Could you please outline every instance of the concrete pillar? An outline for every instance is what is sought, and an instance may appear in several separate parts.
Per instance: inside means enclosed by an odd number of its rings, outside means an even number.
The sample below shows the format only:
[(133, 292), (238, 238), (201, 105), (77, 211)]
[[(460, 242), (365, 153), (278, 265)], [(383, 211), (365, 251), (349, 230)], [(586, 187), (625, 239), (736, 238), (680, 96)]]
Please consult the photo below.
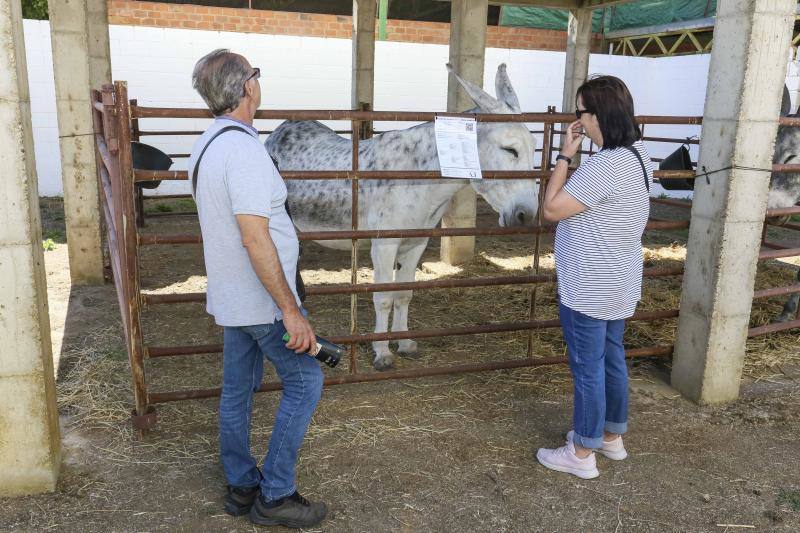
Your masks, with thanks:
[(4, 174), (0, 182), (0, 314), (0, 446), (0, 497), (54, 491), (59, 468), (60, 444), (42, 243), (37, 183), (30, 116), (30, 105), (20, 0), (0, 0), (0, 102), (0, 157)]
[(587, 80), (588, 75), (592, 29), (592, 9), (569, 9), (565, 70), (562, 106), (562, 112), (568, 113), (575, 111), (575, 95), (578, 87)]
[[(672, 374), (672, 385), (691, 400), (706, 404), (727, 402), (738, 398), (761, 234), (769, 186), (769, 172), (737, 169), (711, 174), (709, 185), (704, 178), (696, 182)], [(699, 168), (714, 170), (732, 166), (770, 168), (786, 68), (786, 51), (790, 41), (796, 4), (795, 0), (722, 0), (718, 6), (705, 106)]]
[[(570, 9), (568, 17), (567, 42), (562, 107), (562, 112), (567, 113), (574, 112), (576, 108), (575, 99), (577, 88), (587, 80), (588, 76), (592, 30), (592, 9)], [(577, 167), (581, 160), (581, 154), (577, 153), (573, 158), (572, 166)], [(565, 131), (569, 123), (561, 124), (561, 129)], [(560, 138), (562, 145), (566, 136), (561, 134)]]
[[(453, 0), (451, 7), (449, 58), (454, 70), (464, 79), (483, 87), (488, 0)], [(476, 194), (472, 188), (467, 188), (454, 196), (442, 220), (442, 228), (466, 227), (474, 227), (476, 222)], [(474, 256), (475, 238), (471, 237), (446, 237), (441, 239), (440, 257), (442, 261), (451, 264), (464, 263)], [(448, 88), (447, 111), (460, 113), (476, 106), (452, 75), (448, 77)]]
[(73, 0), (67, 1), (49, 0), (49, 9), (59, 130), (66, 227), (72, 282), (78, 284), (103, 284), (103, 267), (101, 243), (99, 195), (96, 173), (89, 90), (111, 81), (106, 0)]
[(362, 104), (368, 104), (373, 110), (374, 98), (374, 70), (375, 48), (375, 29), (377, 5), (375, 0), (353, 0), (352, 65), (351, 104), (351, 109), (359, 109)]

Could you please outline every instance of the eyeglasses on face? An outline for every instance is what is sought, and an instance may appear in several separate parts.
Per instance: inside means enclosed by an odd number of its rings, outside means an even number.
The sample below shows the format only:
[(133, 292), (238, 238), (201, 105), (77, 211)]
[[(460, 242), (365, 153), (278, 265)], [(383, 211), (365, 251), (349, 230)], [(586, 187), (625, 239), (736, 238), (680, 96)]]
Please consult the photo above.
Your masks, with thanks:
[(585, 113), (587, 113), (592, 114), (593, 112), (587, 109), (579, 110), (581, 109), (576, 109), (575, 114), (577, 119), (580, 120), (582, 115)]
[(259, 79), (260, 77), (260, 68), (256, 67), (254, 68), (253, 69), (253, 73), (244, 80), (243, 85), (243, 95), (247, 95), (244, 87), (249, 80), (252, 79)]

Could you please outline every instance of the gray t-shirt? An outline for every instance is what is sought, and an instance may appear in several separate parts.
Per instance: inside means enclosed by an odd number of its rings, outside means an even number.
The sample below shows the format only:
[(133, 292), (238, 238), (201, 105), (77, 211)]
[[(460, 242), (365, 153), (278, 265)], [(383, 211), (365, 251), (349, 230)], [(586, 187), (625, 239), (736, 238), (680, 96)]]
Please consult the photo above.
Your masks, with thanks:
[[(235, 130), (225, 132), (215, 139), (203, 156), (198, 174), (195, 196), (201, 228), (208, 283), (207, 290), (207, 310), (220, 326), (242, 326), (272, 323), (282, 318), (282, 313), (259, 279), (250, 262), (248, 254), (242, 243), (236, 216), (244, 214), (261, 216), (269, 219), (269, 233), (276, 247), (285, 276), (299, 306), (295, 283), (299, 245), (295, 229), (285, 209), (287, 189), (265, 148), (260, 142), (255, 131), (248, 133)], [(211, 137), (223, 127), (241, 124), (231, 119), (218, 117), (193, 146), (187, 169), (191, 178), (198, 156)]]

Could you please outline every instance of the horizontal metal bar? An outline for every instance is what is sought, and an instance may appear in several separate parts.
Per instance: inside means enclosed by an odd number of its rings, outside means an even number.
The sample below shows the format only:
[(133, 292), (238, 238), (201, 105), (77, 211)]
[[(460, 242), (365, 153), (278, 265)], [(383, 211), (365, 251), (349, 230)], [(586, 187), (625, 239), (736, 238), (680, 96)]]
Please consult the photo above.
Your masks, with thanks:
[(785, 250), (790, 248), (790, 246), (782, 244), (771, 242), (772, 241), (763, 240), (762, 242), (763, 246), (764, 246), (771, 249), (781, 250)]
[[(527, 284), (535, 284), (553, 282), (557, 279), (554, 275), (535, 275), (527, 276), (489, 277), (452, 280), (441, 280), (371, 284), (343, 284), (312, 286), (306, 285), (306, 295), (329, 295), (383, 292), (405, 290), (417, 290), (441, 288), (459, 288)], [(205, 293), (196, 293), (168, 294), (142, 294), (143, 304), (150, 305), (190, 303), (206, 302)], [(680, 267), (674, 268), (647, 268), (643, 270), (643, 277), (648, 278), (674, 276), (679, 276), (683, 274), (684, 269)]]
[(750, 338), (776, 332), (785, 331), (791, 329), (800, 328), (800, 319), (781, 323), (774, 323), (763, 326), (750, 328), (748, 331), (748, 338)]
[[(298, 238), (302, 241), (318, 241), (364, 239), (380, 239), (403, 238), (461, 236), (497, 236), (526, 235), (540, 233), (545, 234), (555, 232), (555, 226), (531, 227), (461, 228), (403, 229), (397, 230), (322, 231), (318, 232), (298, 232)], [(197, 244), (202, 242), (202, 236), (198, 234), (138, 234), (138, 242), (139, 246), (154, 245)], [(678, 220), (676, 221), (652, 221), (647, 223), (646, 229), (650, 230), (679, 229), (689, 228), (689, 220)]]
[[(347, 374), (337, 375), (326, 378), (324, 382), (325, 386), (332, 386), (348, 384), (389, 380), (406, 379), (510, 369), (569, 363), (565, 357), (549, 357), (547, 358), (524, 358), (493, 362), (443, 366), (382, 372)], [(211, 398), (219, 396), (221, 390), (217, 388), (154, 393), (148, 394), (148, 403), (153, 404), (193, 399)], [(652, 347), (626, 350), (625, 354), (626, 358), (657, 357), (667, 357), (673, 354), (673, 346), (658, 346)], [(265, 392), (281, 390), (283, 386), (278, 382), (268, 382), (262, 384), (257, 392)]]
[[(343, 284), (311, 286), (306, 285), (305, 289), (306, 295), (330, 295), (383, 292), (405, 290), (415, 290), (445, 288), (469, 288), (495, 286), (545, 283), (555, 281), (555, 275), (533, 275), (525, 276), (486, 277), (480, 278), (403, 282), (358, 284)], [(173, 303), (188, 303), (205, 301), (205, 293), (188, 293), (186, 294), (158, 294), (142, 295), (144, 301), (147, 305)]]
[[(139, 136), (177, 136), (188, 135), (203, 135), (204, 131), (171, 130), (170, 130), (152, 130), (148, 131), (138, 131)], [(272, 134), (275, 130), (258, 130), (258, 134), (267, 135)], [(349, 129), (345, 130), (334, 130), (334, 133), (341, 134), (349, 134), (353, 132)], [(375, 131), (374, 134), (383, 133), (385, 132), (381, 132)]]
[[(316, 240), (337, 240), (357, 238), (361, 239), (434, 237), (453, 236), (499, 236), (526, 235), (540, 233), (552, 233), (556, 229), (552, 226), (535, 227), (459, 228), (405, 229), (397, 230), (379, 230), (298, 232), (298, 237), (300, 241)], [(169, 244), (194, 244), (202, 242), (202, 237), (198, 234), (138, 234), (140, 246), (148, 245)]]
[[(388, 121), (414, 122), (435, 120), (436, 116), (445, 117), (473, 117), (482, 122), (520, 122), (543, 123), (569, 123), (574, 121), (574, 114), (560, 113), (535, 113), (501, 114), (431, 112), (385, 111), (329, 110), (258, 110), (255, 115), (255, 119), (293, 120)], [(213, 118), (208, 109), (196, 108), (172, 108), (138, 107), (132, 110), (131, 118)], [(702, 124), (702, 116), (636, 116), (638, 124)]]
[[(413, 330), (396, 332), (368, 333), (326, 337), (330, 342), (341, 344), (349, 344), (379, 341), (469, 335), (533, 330), (538, 329), (548, 329), (560, 327), (560, 321), (557, 319), (547, 320), (501, 323), (422, 330)], [(153, 358), (171, 356), (216, 353), (221, 353), (223, 344), (211, 344), (209, 345), (161, 347), (148, 346), (144, 348), (145, 357)], [(651, 321), (674, 318), (678, 318), (678, 309), (671, 310), (636, 313), (627, 321)]]
[(175, 199), (193, 199), (192, 195), (187, 193), (182, 194), (168, 194), (160, 195), (162, 194), (154, 195), (145, 195), (144, 198), (146, 200), (152, 200)]
[(754, 292), (753, 299), (759, 299), (772, 297), (783, 296), (796, 293), (800, 293), (800, 284), (794, 284), (794, 285), (765, 289)]
[[(363, 180), (382, 180), (386, 179), (401, 180), (455, 180), (463, 178), (453, 178), (443, 177), (439, 171), (359, 171), (336, 170), (332, 171), (281, 171), (281, 177), (286, 180), (349, 180), (357, 178)], [(492, 180), (511, 180), (548, 178), (553, 172), (543, 170), (521, 171), (500, 171), (488, 170), (482, 172), (483, 179)], [(134, 169), (134, 182), (153, 181), (183, 181), (188, 180), (188, 174), (186, 170), (172, 171), (159, 171)], [(695, 171), (677, 170), (658, 170), (654, 172), (654, 177), (660, 179), (695, 179)], [(570, 169), (570, 175), (575, 169)]]
[(772, 259), (800, 256), (800, 248), (788, 248), (790, 249), (785, 249), (765, 251), (761, 251), (759, 254), (759, 260)]
[(699, 145), (700, 143), (699, 139), (683, 138), (654, 137), (649, 137), (647, 136), (642, 138), (643, 141), (658, 142), (673, 143), (677, 143), (693, 145)]
[[(793, 207), (777, 208), (771, 209), (767, 209), (765, 216), (768, 218), (773, 217), (777, 217), (791, 215), (800, 214), (800, 206), (791, 206)], [(798, 167), (798, 170), (800, 170), (800, 165), (794, 165)]]
[(650, 200), (653, 203), (661, 204), (676, 207), (691, 209), (692, 205), (691, 201), (687, 202), (685, 201), (651, 197)]

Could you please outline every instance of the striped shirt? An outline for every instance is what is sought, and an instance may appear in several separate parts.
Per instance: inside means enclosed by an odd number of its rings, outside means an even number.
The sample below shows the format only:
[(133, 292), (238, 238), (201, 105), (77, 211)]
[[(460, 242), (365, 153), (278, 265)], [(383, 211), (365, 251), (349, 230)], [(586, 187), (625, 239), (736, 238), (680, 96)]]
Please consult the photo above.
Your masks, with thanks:
[[(621, 147), (614, 149), (602, 150), (583, 162), (566, 183), (564, 190), (588, 208), (584, 211), (558, 222), (555, 240), (555, 254), (560, 302), (573, 310), (597, 319), (616, 320), (631, 317), (641, 296), (643, 261), (641, 239), (649, 214), (649, 196), (639, 160), (628, 149)], [(648, 181), (652, 182), (653, 166), (643, 144), (638, 140), (633, 146), (641, 156), (646, 168)]]

